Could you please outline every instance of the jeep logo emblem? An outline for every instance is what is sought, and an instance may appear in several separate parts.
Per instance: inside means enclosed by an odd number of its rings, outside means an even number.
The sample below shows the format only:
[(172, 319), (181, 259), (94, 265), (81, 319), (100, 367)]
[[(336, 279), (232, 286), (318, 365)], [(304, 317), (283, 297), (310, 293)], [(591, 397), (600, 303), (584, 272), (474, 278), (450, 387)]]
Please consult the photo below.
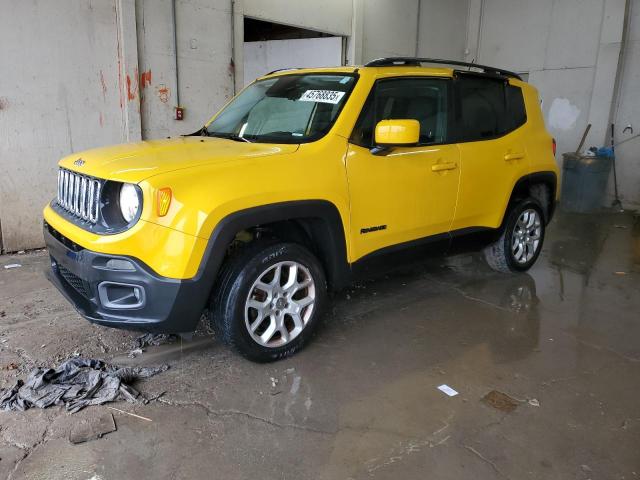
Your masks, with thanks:
[(84, 166), (85, 162), (83, 159), (80, 158), (75, 161), (74, 160), (74, 165), (78, 167)]

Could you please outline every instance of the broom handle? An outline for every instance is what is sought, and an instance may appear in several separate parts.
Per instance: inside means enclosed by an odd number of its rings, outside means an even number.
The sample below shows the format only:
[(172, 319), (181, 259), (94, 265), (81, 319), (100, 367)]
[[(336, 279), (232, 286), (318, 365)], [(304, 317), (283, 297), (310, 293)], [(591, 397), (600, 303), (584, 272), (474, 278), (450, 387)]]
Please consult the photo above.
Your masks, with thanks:
[(619, 199), (617, 179), (616, 159), (615, 156), (615, 145), (614, 136), (615, 128), (613, 122), (611, 125), (611, 145), (613, 160), (614, 187), (615, 201), (619, 204)]

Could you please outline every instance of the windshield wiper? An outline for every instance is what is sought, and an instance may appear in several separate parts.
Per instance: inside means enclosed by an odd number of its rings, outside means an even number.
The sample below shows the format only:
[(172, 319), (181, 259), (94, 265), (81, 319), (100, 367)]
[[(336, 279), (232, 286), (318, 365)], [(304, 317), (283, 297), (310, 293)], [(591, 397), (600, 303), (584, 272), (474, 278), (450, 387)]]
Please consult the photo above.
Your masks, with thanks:
[(187, 134), (181, 135), (182, 137), (193, 136), (209, 136), (209, 133), (205, 125), (202, 128), (197, 130), (194, 132)]
[(244, 137), (238, 135), (236, 134), (226, 133), (208, 132), (205, 128), (204, 131), (206, 131), (205, 135), (208, 136), (220, 138), (228, 139), (236, 141), (241, 141), (249, 143), (253, 143), (252, 141)]

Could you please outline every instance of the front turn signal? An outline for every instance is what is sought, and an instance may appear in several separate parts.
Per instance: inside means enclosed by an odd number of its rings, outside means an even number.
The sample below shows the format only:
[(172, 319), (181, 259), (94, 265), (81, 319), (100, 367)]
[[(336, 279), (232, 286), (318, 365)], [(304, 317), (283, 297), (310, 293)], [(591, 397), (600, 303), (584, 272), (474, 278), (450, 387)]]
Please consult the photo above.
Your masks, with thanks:
[(168, 212), (171, 203), (172, 197), (172, 192), (170, 188), (160, 188), (157, 193), (157, 214), (161, 217), (165, 216)]

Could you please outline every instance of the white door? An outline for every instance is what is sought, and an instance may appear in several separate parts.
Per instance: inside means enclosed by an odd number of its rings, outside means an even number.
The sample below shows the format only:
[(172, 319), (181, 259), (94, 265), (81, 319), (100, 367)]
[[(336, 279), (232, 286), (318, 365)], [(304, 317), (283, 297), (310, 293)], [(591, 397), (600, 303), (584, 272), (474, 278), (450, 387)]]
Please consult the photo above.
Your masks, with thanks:
[(244, 86), (248, 85), (257, 78), (277, 69), (292, 68), (337, 66), (342, 65), (342, 37), (323, 37), (321, 38), (293, 39), (289, 40), (273, 40), (244, 43)]

